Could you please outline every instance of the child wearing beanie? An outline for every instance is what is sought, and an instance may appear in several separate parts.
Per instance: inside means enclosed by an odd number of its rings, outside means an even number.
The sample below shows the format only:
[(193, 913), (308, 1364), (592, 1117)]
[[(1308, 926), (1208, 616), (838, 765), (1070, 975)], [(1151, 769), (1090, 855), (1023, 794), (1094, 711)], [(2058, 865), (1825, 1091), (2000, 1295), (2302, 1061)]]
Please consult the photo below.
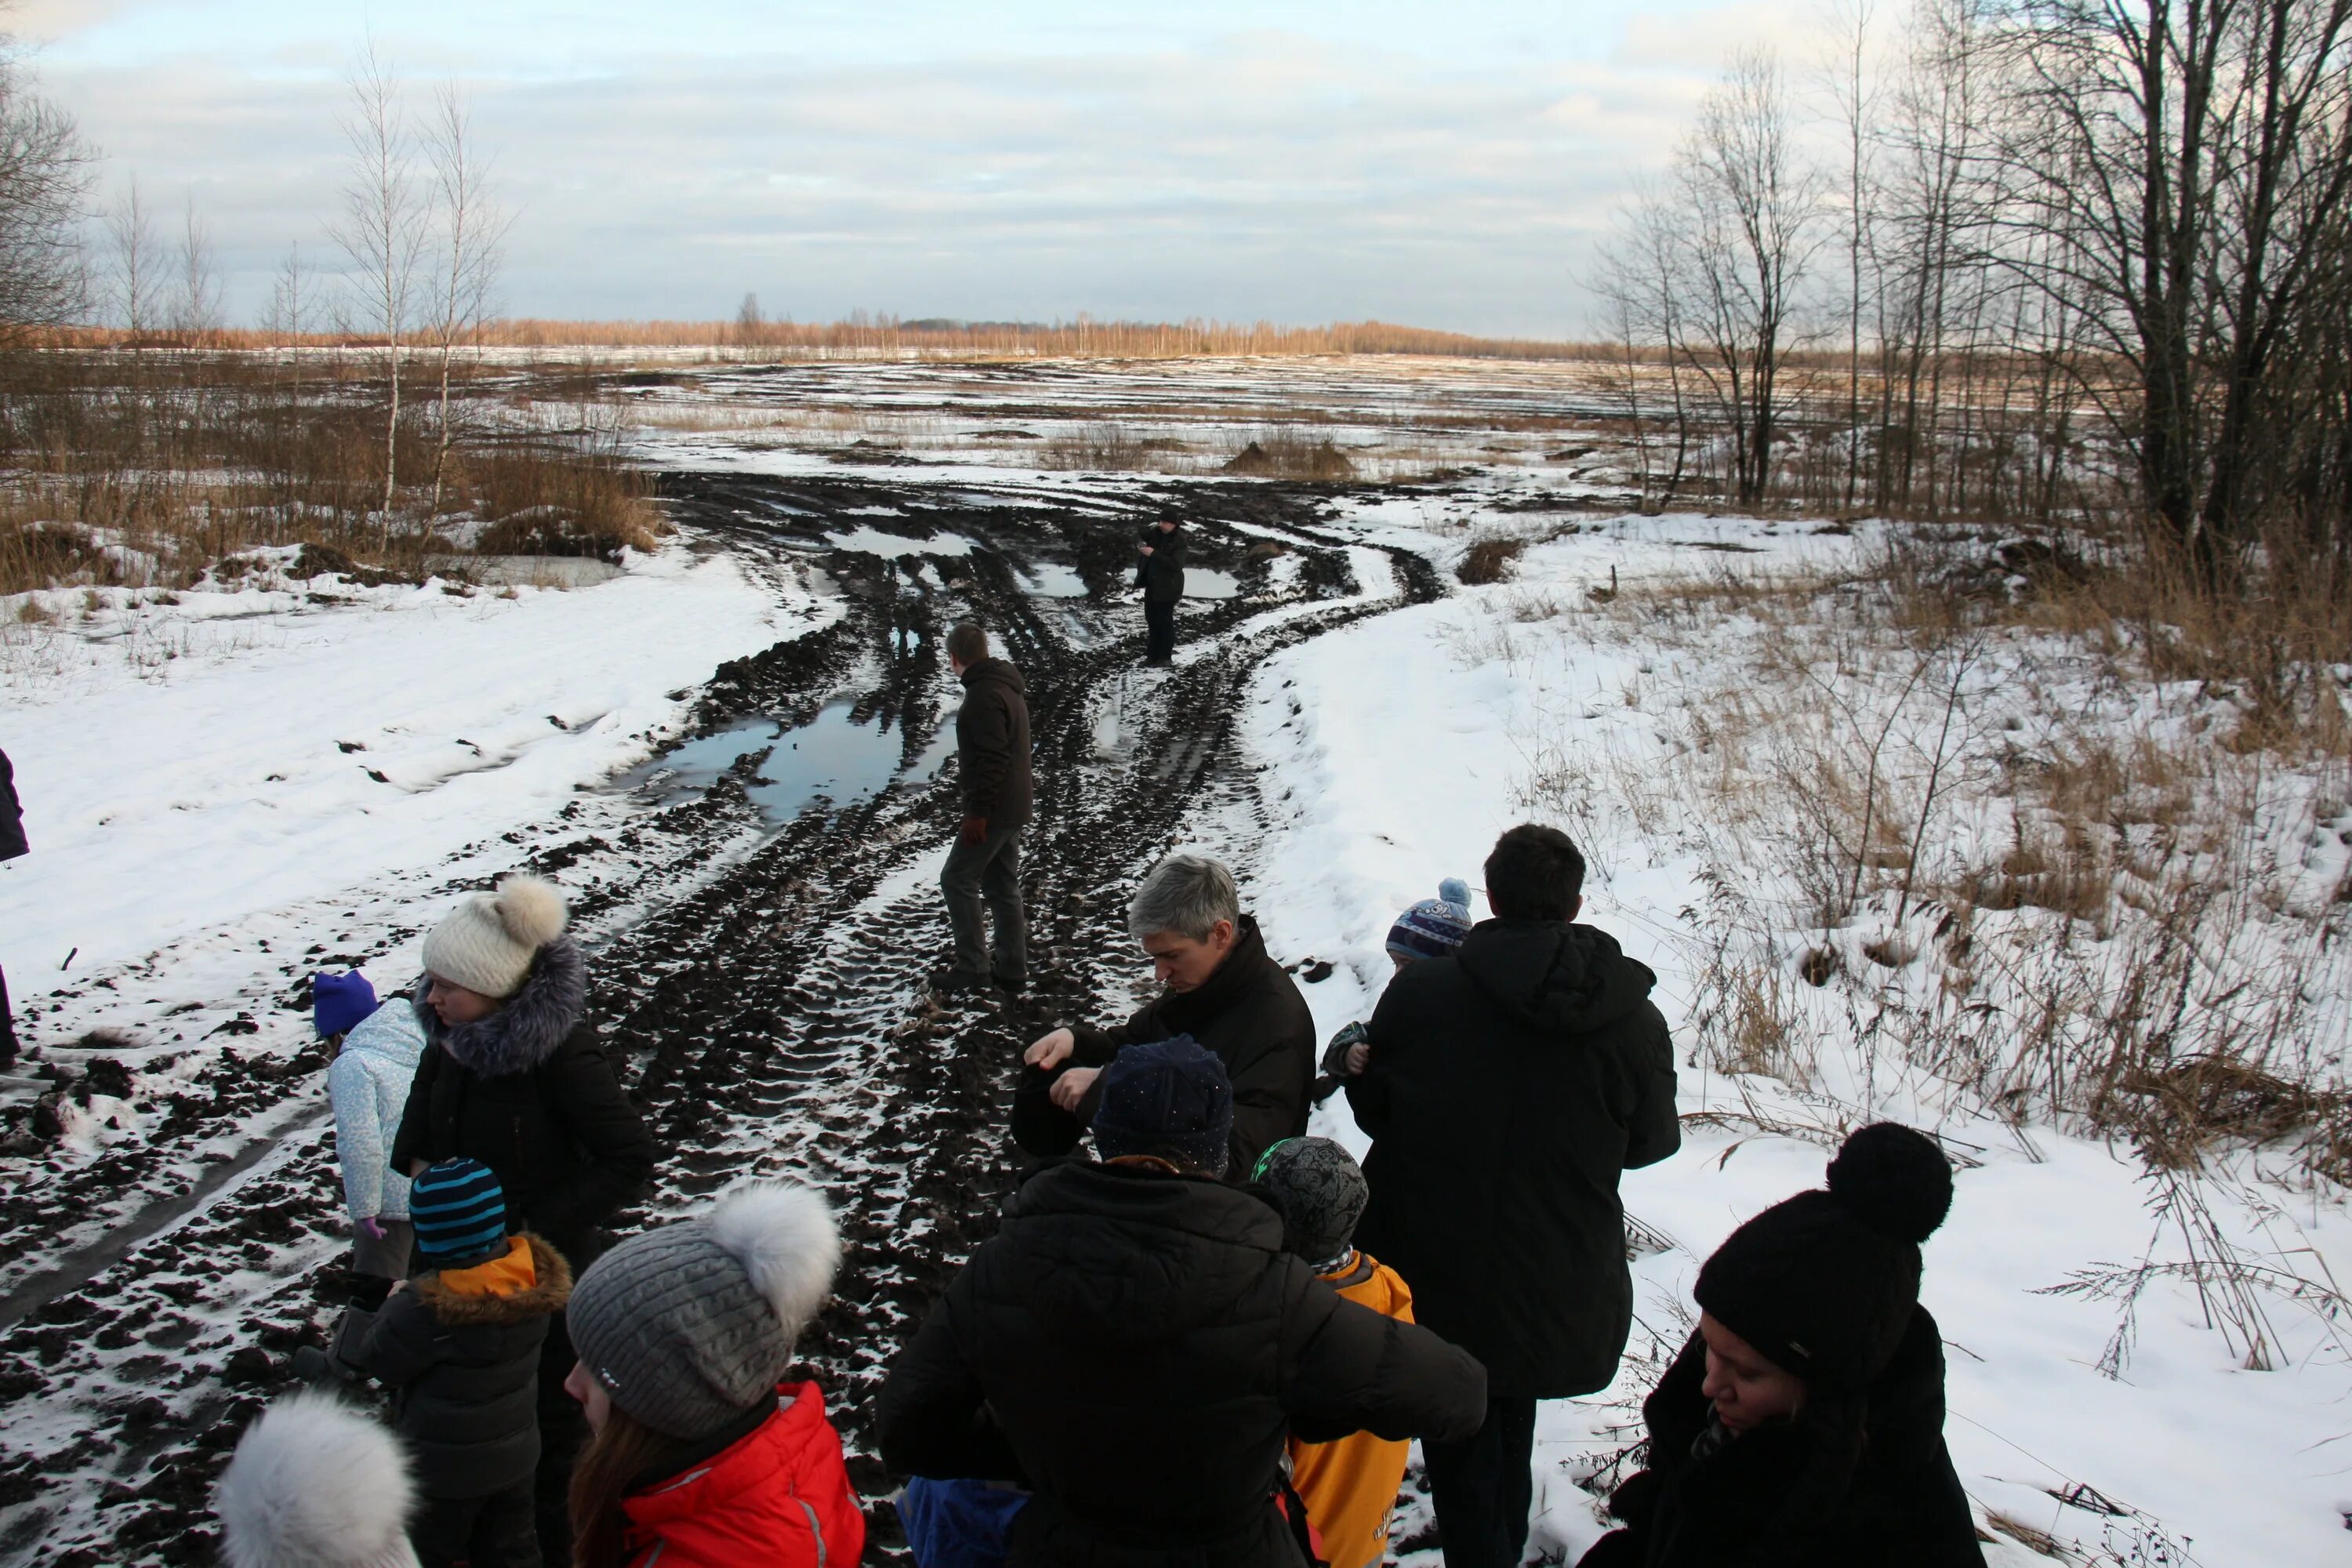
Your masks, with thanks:
[(1828, 1168), (1827, 1189), (1799, 1194), (1748, 1220), (1703, 1265), (1695, 1291), (1702, 1314), (1699, 1328), (1643, 1405), (1650, 1436), (1649, 1468), (1620, 1486), (1609, 1508), (1626, 1525), (1597, 1542), (1579, 1568), (1710, 1568), (1725, 1563), (1800, 1563), (1836, 1568), (1983, 1568), (1970, 1508), (1944, 1443), (1944, 1366), (1940, 1331), (1918, 1299), (1922, 1244), (1944, 1220), (1953, 1195), (1949, 1164), (1935, 1142), (1909, 1127), (1880, 1122), (1852, 1133)]
[[(1423, 958), (1446, 958), (1455, 955), (1474, 923), (1469, 910), (1470, 889), (1462, 879), (1449, 877), (1441, 882), (1437, 899), (1417, 901), (1391, 924), (1384, 946), (1395, 970)], [(1370, 1037), (1365, 1022), (1356, 1020), (1342, 1027), (1327, 1046), (1312, 1093), (1316, 1104), (1328, 1100), (1348, 1078), (1360, 1075), (1369, 1058)]]
[[(1352, 1246), (1352, 1236), (1370, 1196), (1363, 1173), (1343, 1147), (1329, 1139), (1306, 1136), (1275, 1144), (1261, 1159), (1252, 1178), (1274, 1198), (1284, 1217), (1284, 1249), (1309, 1263), (1317, 1278), (1346, 1299), (1401, 1322), (1413, 1322), (1411, 1290), (1394, 1271)], [(1375, 1568), (1386, 1559), (1389, 1521), (1407, 1468), (1411, 1443), (1366, 1431), (1328, 1442), (1308, 1444), (1293, 1436), (1287, 1444), (1291, 1482), (1305, 1506), (1330, 1568)]]
[(217, 1484), (213, 1503), (222, 1526), (221, 1562), (225, 1568), (419, 1568), (405, 1532), (415, 1492), (401, 1444), (378, 1424), (324, 1392), (306, 1391), (278, 1399), (246, 1429)]
[(534, 1523), (533, 1477), (541, 1451), (536, 1412), (539, 1361), (551, 1316), (563, 1309), (573, 1284), (562, 1255), (534, 1235), (507, 1235), (504, 1197), (495, 1174), (477, 1161), (454, 1158), (429, 1166), (410, 1184), (409, 1201), (419, 1273), (397, 1285), (375, 1315), (353, 1313), (352, 1330), (338, 1337), (336, 1354), (352, 1372), (377, 1379), (393, 1392), (394, 1426), (414, 1456), (420, 1500), (409, 1538), (421, 1568), (529, 1568), (541, 1561)]
[(370, 1310), (380, 1307), (393, 1282), (408, 1274), (413, 1237), (407, 1217), (408, 1175), (391, 1166), (390, 1152), (425, 1043), (425, 1025), (411, 999), (398, 995), (379, 1006), (366, 976), (354, 970), (343, 977), (321, 973), (313, 981), (316, 1027), (333, 1051), (326, 1074), (335, 1125), (336, 1150), (352, 1228), (353, 1302)]
[(705, 1215), (641, 1234), (617, 1246), (584, 1271), (572, 1295), (568, 1324), (579, 1359), (565, 1387), (583, 1406), (594, 1435), (572, 1475), (571, 1503), (576, 1563), (587, 1568), (707, 1568), (753, 1563), (782, 1568), (856, 1563), (863, 1555), (865, 1523), (816, 1384), (783, 1382), (797, 1340), (826, 1299), (840, 1258), (840, 1242), (825, 1200), (805, 1186), (772, 1182), (736, 1187)]

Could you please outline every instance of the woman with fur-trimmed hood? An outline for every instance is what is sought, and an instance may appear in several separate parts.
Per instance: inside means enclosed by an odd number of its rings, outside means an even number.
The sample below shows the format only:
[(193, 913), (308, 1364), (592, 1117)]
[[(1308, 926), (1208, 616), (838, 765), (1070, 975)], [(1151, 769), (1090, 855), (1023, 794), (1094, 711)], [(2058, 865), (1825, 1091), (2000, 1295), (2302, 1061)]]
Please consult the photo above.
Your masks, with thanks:
[[(644, 1186), (653, 1171), (654, 1145), (587, 1016), (585, 962), (565, 930), (566, 910), (559, 889), (537, 878), (515, 877), (461, 903), (425, 937), (423, 955), (427, 973), (417, 996), (428, 1035), (391, 1153), (394, 1166), (415, 1175), (436, 1161), (465, 1156), (489, 1167), (505, 1193), (509, 1230), (531, 1232), (551, 1246), (577, 1276), (603, 1248), (601, 1226)], [(587, 1431), (561, 1386), (574, 1360), (564, 1317), (551, 1322), (540, 1368), (539, 1403), (542, 1452), (537, 1482), (540, 1543), (551, 1562), (566, 1560), (570, 1537), (564, 1498), (571, 1464)]]

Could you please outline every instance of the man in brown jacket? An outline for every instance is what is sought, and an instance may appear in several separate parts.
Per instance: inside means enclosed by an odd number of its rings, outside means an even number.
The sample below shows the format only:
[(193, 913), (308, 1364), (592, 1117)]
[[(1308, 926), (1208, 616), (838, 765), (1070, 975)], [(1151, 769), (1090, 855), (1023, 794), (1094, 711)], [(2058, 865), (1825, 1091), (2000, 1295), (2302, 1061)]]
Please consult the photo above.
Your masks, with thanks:
[[(967, 693), (956, 723), (964, 817), (940, 877), (956, 951), (952, 964), (929, 977), (935, 991), (981, 991), (992, 985), (1011, 995), (1026, 987), (1025, 923), (1020, 880), (1020, 837), (1032, 815), (1034, 798), (1029, 718), (1022, 677), (1013, 665), (991, 656), (985, 632), (965, 622), (952, 628), (946, 642), (950, 667)], [(993, 957), (982, 925), (983, 900), (993, 921)]]

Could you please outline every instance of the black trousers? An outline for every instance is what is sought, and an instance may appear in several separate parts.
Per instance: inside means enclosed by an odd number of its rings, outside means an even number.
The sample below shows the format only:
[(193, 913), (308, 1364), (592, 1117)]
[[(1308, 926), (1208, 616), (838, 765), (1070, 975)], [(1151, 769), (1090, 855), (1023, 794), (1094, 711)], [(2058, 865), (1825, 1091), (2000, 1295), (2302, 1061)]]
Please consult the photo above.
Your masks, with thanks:
[(458, 1499), (426, 1498), (420, 1500), (409, 1531), (411, 1544), (423, 1568), (541, 1568), (541, 1556), (534, 1527), (533, 1482), (529, 1478), (487, 1496)]
[[(980, 845), (970, 845), (959, 837), (948, 857), (940, 877), (955, 947), (955, 968), (968, 974), (1019, 984), (1026, 979), (1025, 915), (1022, 899), (1020, 847), (1023, 826), (992, 827)], [(993, 925), (994, 962), (982, 921), (983, 900)]]
[(1524, 1553), (1533, 1495), (1531, 1460), (1537, 1402), (1534, 1398), (1500, 1397), (1489, 1399), (1485, 1425), (1474, 1437), (1459, 1443), (1423, 1442), (1423, 1452), (1445, 1568), (1517, 1568)]
[[(541, 1452), (534, 1484), (538, 1546), (550, 1564), (571, 1563), (572, 1539), (568, 1511), (570, 1481), (573, 1465), (590, 1436), (583, 1410), (563, 1386), (578, 1359), (569, 1336), (566, 1315), (559, 1311), (551, 1318), (539, 1372), (538, 1411)], [(575, 1267), (584, 1272), (585, 1263)]]
[(15, 1033), (4, 972), (0, 972), (0, 1069), (14, 1066), (18, 1053), (18, 1043)]
[(1157, 601), (1147, 599), (1144, 605), (1147, 626), (1147, 641), (1146, 658), (1150, 659), (1165, 659), (1171, 657), (1176, 645), (1176, 601)]

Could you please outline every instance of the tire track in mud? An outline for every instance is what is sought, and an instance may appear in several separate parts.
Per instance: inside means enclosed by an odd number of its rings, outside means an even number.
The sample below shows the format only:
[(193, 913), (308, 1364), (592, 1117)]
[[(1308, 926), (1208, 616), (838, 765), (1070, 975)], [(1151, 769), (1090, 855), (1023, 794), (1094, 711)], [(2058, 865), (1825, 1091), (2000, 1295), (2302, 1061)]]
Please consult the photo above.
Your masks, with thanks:
[[(858, 715), (890, 714), (909, 763), (933, 742), (947, 684), (940, 634), (967, 614), (985, 624), (1030, 684), (1039, 809), (1024, 852), (1036, 994), (1020, 1004), (941, 1006), (921, 995), (921, 976), (946, 955), (936, 870), (961, 813), (951, 789), (908, 783), (766, 831), (745, 791), (762, 757), (749, 756), (693, 802), (646, 816), (609, 837), (554, 831), (521, 858), (564, 877), (591, 958), (595, 1008), (662, 1152), (654, 1189), (616, 1227), (658, 1222), (744, 1176), (793, 1173), (824, 1185), (839, 1210), (847, 1255), (835, 1300), (800, 1347), (850, 1447), (852, 1474), (870, 1500), (887, 1488), (866, 1436), (871, 1400), (898, 1346), (995, 1218), (1015, 1167), (1003, 1128), (1018, 1047), (1051, 1022), (1122, 1001), (1137, 971), (1121, 917), (1131, 881), (1206, 807), (1251, 787), (1234, 742), (1241, 690), (1265, 657), (1328, 629), (1443, 591), (1422, 557), (1391, 551), (1396, 593), (1361, 596), (1342, 540), (1318, 527), (1318, 496), (1286, 487), (1164, 487), (1126, 510), (1028, 498), (965, 503), (973, 487), (683, 474), (665, 486), (684, 515), (748, 556), (825, 548), (820, 527), (877, 523), (915, 542), (935, 528), (973, 539), (969, 556), (819, 557), (838, 580), (849, 613), (835, 625), (721, 668), (696, 706), (706, 731), (749, 711), (802, 723), (848, 688)], [(282, 1384), (287, 1352), (323, 1340), (340, 1286), (341, 1195), (327, 1129), (313, 1110), (261, 1161), (164, 1233), (0, 1331), (0, 1562), (91, 1565), (209, 1560), (208, 1489), (244, 1421)], [(1271, 531), (1303, 558), (1291, 600), (1227, 600), (1184, 619), (1185, 661), (1172, 671), (1139, 672), (1134, 610), (1107, 607), (1141, 515), (1173, 505), (1197, 517), (1207, 562), (1262, 573), (1248, 549)], [(225, 1139), (240, 1120), (321, 1096), (311, 1055), (215, 1082), (213, 1104), (188, 1110), (184, 1134)], [(1015, 570), (1044, 557), (1075, 563), (1089, 598), (1039, 601)], [(15, 1246), (74, 1199), (68, 1181), (38, 1205), (0, 1205), (0, 1241)], [(842, 514), (887, 504), (902, 518)]]

